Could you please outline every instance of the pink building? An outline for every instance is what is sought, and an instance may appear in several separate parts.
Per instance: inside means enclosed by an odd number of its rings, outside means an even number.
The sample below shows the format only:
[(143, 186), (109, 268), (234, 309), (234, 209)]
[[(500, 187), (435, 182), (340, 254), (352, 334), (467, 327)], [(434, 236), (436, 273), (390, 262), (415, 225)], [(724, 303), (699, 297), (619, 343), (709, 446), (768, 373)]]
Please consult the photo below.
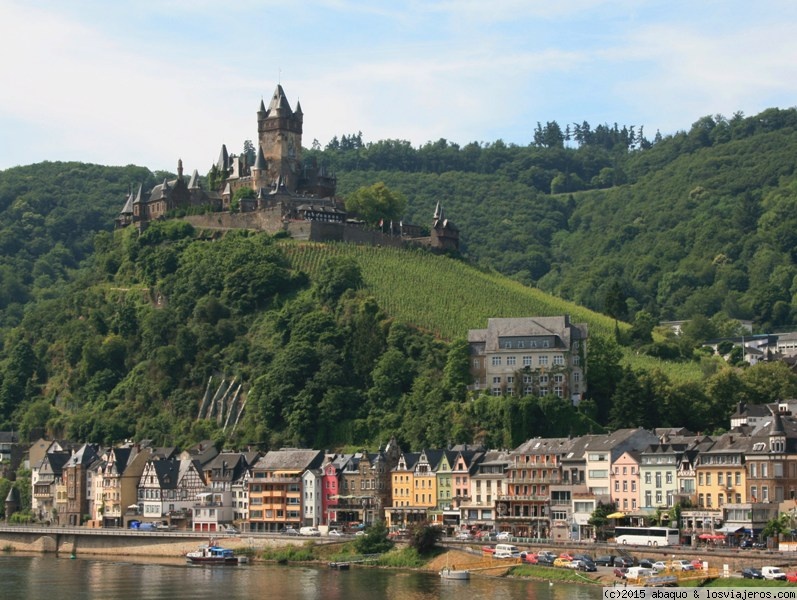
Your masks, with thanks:
[(613, 463), (610, 476), (610, 497), (617, 507), (618, 511), (629, 513), (635, 511), (639, 507), (640, 479), (639, 469), (640, 455), (637, 451), (626, 451)]

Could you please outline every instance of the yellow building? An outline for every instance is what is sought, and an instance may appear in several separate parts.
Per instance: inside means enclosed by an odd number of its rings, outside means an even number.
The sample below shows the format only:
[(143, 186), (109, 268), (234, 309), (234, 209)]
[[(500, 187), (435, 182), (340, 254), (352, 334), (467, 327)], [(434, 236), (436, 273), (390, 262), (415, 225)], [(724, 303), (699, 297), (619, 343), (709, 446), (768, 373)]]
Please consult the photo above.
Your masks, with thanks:
[(697, 458), (696, 471), (696, 492), (698, 508), (718, 508), (728, 504), (739, 504), (749, 501), (745, 492), (747, 483), (745, 466), (746, 454), (751, 450), (751, 438), (733, 432), (724, 434), (717, 439), (710, 449), (701, 451)]

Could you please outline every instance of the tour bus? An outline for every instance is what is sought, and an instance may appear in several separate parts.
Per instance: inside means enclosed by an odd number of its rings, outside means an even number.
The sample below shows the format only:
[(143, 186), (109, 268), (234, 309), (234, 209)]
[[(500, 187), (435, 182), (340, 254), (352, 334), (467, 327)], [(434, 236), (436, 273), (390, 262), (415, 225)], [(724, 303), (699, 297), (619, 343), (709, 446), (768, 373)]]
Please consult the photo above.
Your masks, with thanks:
[(637, 545), (658, 546), (679, 545), (680, 541), (679, 531), (677, 529), (665, 527), (628, 527), (620, 526), (615, 528), (615, 540), (617, 544)]

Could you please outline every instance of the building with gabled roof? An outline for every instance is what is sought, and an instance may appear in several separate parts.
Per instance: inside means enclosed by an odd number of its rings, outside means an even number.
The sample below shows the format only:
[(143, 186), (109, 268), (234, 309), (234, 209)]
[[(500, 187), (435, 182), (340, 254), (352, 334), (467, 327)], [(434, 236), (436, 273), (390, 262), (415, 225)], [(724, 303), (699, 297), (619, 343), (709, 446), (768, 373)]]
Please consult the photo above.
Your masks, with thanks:
[(323, 464), (324, 452), (319, 450), (290, 448), (269, 451), (252, 466), (252, 477), (249, 483), (249, 526), (251, 531), (262, 532), (276, 532), (289, 527), (300, 528), (302, 521), (302, 474), (309, 469), (317, 469)]
[(86, 518), (90, 518), (89, 505), (90, 491), (92, 487), (92, 481), (89, 476), (91, 466), (100, 459), (97, 448), (90, 444), (85, 444), (72, 454), (63, 466), (62, 477), (66, 495), (65, 500), (60, 516), (61, 523), (71, 526), (80, 526)]
[(575, 404), (579, 402), (587, 388), (585, 376), (588, 329), (586, 324), (571, 324), (568, 315), (550, 317), (490, 318), (486, 329), (468, 330), (468, 341), (470, 353), (470, 369), (473, 382), (469, 389), (485, 391), (495, 396), (507, 395), (518, 396), (545, 396), (550, 394), (569, 399)]

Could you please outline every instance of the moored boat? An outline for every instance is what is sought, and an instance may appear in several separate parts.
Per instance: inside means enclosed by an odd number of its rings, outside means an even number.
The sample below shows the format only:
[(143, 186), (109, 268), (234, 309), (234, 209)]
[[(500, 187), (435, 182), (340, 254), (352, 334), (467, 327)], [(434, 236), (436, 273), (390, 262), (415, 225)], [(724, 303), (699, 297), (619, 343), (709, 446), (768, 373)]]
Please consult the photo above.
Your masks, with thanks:
[(189, 552), (185, 555), (187, 561), (194, 564), (218, 564), (231, 565), (239, 563), (239, 558), (236, 557), (233, 550), (214, 545), (204, 545), (199, 547), (196, 551)]
[(330, 562), (329, 565), (330, 568), (338, 570), (348, 570), (350, 567), (350, 563), (346, 562)]
[(470, 576), (470, 572), (467, 570), (456, 569), (445, 567), (439, 572), (441, 579), (458, 580), (468, 580)]

